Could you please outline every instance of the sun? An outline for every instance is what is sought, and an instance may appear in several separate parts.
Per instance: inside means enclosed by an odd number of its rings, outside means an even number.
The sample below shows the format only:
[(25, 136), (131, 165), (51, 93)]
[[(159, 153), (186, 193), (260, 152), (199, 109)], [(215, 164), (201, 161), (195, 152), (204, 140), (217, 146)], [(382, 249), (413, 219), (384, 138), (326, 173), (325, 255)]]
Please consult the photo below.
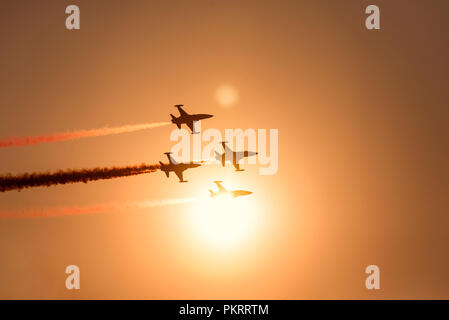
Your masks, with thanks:
[(253, 202), (251, 196), (245, 197), (233, 198), (229, 195), (216, 198), (205, 197), (193, 207), (193, 214), (192, 221), (195, 232), (199, 237), (200, 241), (208, 244), (216, 248), (227, 249), (234, 247), (241, 244), (253, 233), (255, 225), (257, 222), (257, 215), (254, 209)]
[(224, 107), (230, 107), (234, 105), (238, 100), (239, 99), (239, 95), (237, 89), (233, 86), (229, 84), (222, 84), (216, 89), (215, 94), (215, 98), (220, 105)]

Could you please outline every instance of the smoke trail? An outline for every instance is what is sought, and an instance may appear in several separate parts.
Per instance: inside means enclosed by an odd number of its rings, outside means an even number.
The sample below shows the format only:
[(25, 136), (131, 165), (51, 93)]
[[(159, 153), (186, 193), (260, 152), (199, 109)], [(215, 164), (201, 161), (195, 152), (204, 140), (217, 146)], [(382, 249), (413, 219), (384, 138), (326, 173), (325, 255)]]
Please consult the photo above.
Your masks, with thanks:
[(206, 165), (219, 164), (221, 165), (221, 162), (214, 158), (205, 158), (207, 159), (202, 159), (201, 162), (202, 163)]
[(48, 208), (33, 210), (26, 210), (0, 211), (0, 219), (20, 219), (43, 218), (55, 217), (72, 216), (106, 213), (107, 212), (115, 212), (126, 209), (143, 209), (153, 207), (160, 207), (188, 203), (198, 201), (202, 197), (181, 198), (158, 200), (151, 200), (138, 202), (122, 203), (109, 203), (82, 207), (60, 208)]
[(52, 173), (34, 173), (30, 174), (26, 173), (21, 175), (11, 176), (13, 175), (0, 176), (0, 192), (4, 192), (14, 190), (21, 190), (25, 188), (29, 188), (43, 186), (47, 187), (60, 184), (66, 184), (83, 182), (86, 183), (91, 181), (111, 179), (116, 178), (143, 174), (153, 172), (160, 168), (159, 164), (150, 165), (144, 163), (137, 166), (113, 167), (74, 170), (60, 171)]
[(82, 130), (64, 133), (57, 133), (45, 135), (40, 135), (32, 137), (13, 137), (2, 139), (0, 139), (0, 148), (34, 145), (42, 143), (58, 142), (77, 139), (110, 135), (133, 132), (148, 129), (164, 126), (170, 124), (170, 122), (161, 122), (157, 123), (152, 123), (133, 125), (128, 125), (117, 127), (106, 127), (98, 129), (86, 130)]

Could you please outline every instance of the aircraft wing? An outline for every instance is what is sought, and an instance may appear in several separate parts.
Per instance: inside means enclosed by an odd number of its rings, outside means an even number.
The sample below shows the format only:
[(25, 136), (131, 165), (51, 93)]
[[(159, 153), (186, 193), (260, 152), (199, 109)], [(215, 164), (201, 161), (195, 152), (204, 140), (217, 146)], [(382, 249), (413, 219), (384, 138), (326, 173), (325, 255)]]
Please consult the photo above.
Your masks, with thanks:
[(172, 163), (173, 165), (172, 157), (171, 159), (170, 153), (166, 153), (166, 155), (171, 165)]
[(245, 158), (245, 156), (244, 152), (234, 152), (235, 156), (234, 155), (235, 159), (235, 162), (238, 164), (240, 161), (241, 160), (244, 158)]
[(190, 121), (186, 122), (186, 125), (190, 128), (193, 133), (194, 131), (194, 123), (193, 121)]
[(183, 178), (183, 171), (178, 170), (176, 171), (175, 172), (175, 173), (178, 177), (180, 181), (184, 181)]
[(220, 191), (226, 191), (226, 189), (221, 185), (220, 181), (214, 181), (214, 182), (217, 186)]
[(221, 143), (225, 151), (225, 153), (233, 153), (232, 149), (231, 149), (227, 146), (226, 142), (222, 141)]
[(188, 115), (187, 112), (184, 111), (181, 106), (176, 106), (178, 109), (181, 116), (185, 116)]

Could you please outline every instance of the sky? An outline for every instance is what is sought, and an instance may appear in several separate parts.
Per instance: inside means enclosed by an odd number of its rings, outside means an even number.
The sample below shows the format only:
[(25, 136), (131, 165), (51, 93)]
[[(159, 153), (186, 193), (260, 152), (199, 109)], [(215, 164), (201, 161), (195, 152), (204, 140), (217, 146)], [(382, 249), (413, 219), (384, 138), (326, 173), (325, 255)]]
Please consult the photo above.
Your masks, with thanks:
[[(183, 104), (188, 112), (214, 114), (213, 118), (202, 121), (202, 129), (214, 128), (223, 131), (230, 128), (278, 129), (278, 171), (272, 175), (259, 175), (260, 165), (243, 164), (244, 172), (209, 164), (185, 172), (186, 184), (158, 172), (110, 180), (0, 193), (0, 212), (101, 207), (101, 212), (78, 215), (27, 219), (0, 219), (0, 299), (438, 299), (449, 298), (448, 170), (447, 127), (449, 95), (449, 43), (447, 39), (449, 5), (448, 1), (334, 1), (328, 0), (306, 1), (140, 1), (96, 0), (82, 1), (2, 1), (0, 5), (0, 139), (100, 128), (169, 121), (175, 104)], [(176, 126), (168, 125), (147, 130), (61, 142), (0, 149), (0, 175), (166, 162), (165, 153), (176, 143), (169, 138)], [(215, 180), (222, 180), (225, 187), (254, 192), (224, 205), (189, 199), (207, 196)], [(381, 30), (365, 29), (365, 8), (372, 3), (380, 7)], [(65, 7), (72, 3), (80, 6), (80, 30), (65, 29)], [(380, 290), (365, 289), (365, 267), (376, 264), (380, 269)], [(77, 265), (80, 269), (81, 290), (66, 290), (66, 266)]]

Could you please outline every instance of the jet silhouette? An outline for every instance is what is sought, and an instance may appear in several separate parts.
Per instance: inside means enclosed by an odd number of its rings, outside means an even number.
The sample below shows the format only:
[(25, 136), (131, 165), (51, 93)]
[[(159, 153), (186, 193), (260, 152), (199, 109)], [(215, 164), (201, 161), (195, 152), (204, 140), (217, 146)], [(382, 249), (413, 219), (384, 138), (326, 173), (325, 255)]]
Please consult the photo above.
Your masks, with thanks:
[(221, 196), (228, 195), (232, 196), (232, 198), (236, 198), (236, 197), (248, 195), (253, 193), (252, 192), (243, 190), (232, 190), (230, 191), (226, 189), (221, 185), (222, 181), (213, 181), (217, 186), (219, 190), (218, 191), (214, 193), (211, 189), (209, 189), (210, 195), (213, 198)]
[(166, 152), (167, 157), (169, 161), (169, 164), (165, 164), (160, 161), (159, 162), (161, 166), (160, 170), (163, 171), (166, 175), (168, 179), (169, 175), (169, 172), (173, 172), (178, 176), (180, 184), (181, 183), (187, 182), (189, 181), (183, 179), (183, 171), (184, 171), (191, 168), (195, 168), (201, 166), (201, 164), (197, 163), (189, 162), (191, 163), (176, 163), (170, 156), (171, 152)]
[[(222, 141), (221, 143), (225, 151), (222, 155), (221, 153), (215, 152), (215, 158), (219, 161), (221, 161), (223, 168), (225, 165), (226, 160), (230, 160), (232, 159), (232, 163), (236, 170), (237, 171), (245, 171), (242, 169), (240, 169), (239, 162), (242, 158), (253, 156), (258, 154), (258, 152), (248, 151), (244, 151), (236, 152), (232, 150), (226, 145), (227, 141)], [(231, 157), (232, 154), (232, 158)]]
[(180, 114), (181, 115), (177, 118), (172, 114), (170, 114), (171, 118), (171, 122), (177, 125), (178, 129), (181, 129), (181, 124), (186, 124), (191, 130), (193, 134), (195, 134), (194, 129), (194, 121), (198, 121), (203, 119), (207, 119), (213, 117), (213, 115), (205, 114), (189, 114), (184, 110), (182, 109), (183, 105), (175, 105), (176, 109), (177, 107)]

